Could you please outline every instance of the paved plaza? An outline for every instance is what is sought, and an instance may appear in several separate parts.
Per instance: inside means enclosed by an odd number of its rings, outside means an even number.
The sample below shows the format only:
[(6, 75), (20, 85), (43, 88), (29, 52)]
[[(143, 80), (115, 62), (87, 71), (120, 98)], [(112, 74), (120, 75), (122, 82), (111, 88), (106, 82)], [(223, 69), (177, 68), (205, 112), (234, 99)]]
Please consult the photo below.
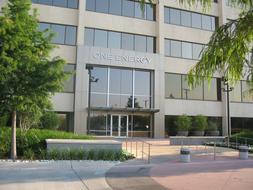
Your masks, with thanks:
[[(66, 190), (152, 190), (163, 190), (167, 189), (180, 190), (182, 189), (187, 190), (201, 190), (210, 189), (231, 190), (236, 189), (249, 190), (253, 190), (253, 155), (250, 155), (249, 160), (239, 160), (237, 151), (225, 148), (219, 148), (215, 149), (216, 155), (214, 158), (214, 148), (202, 146), (188, 146), (192, 151), (190, 163), (183, 163), (179, 162), (179, 151), (182, 146), (173, 146), (169, 145), (168, 141), (156, 141), (152, 140), (150, 150), (150, 161), (149, 165), (147, 155), (144, 155), (142, 160), (142, 144), (132, 142), (132, 146), (128, 141), (128, 150), (137, 155), (136, 159), (125, 162), (93, 161), (44, 161), (22, 162), (0, 161), (0, 190), (53, 190), (57, 189)], [(146, 153), (149, 147), (143, 147)], [(124, 144), (125, 149), (127, 144)]]

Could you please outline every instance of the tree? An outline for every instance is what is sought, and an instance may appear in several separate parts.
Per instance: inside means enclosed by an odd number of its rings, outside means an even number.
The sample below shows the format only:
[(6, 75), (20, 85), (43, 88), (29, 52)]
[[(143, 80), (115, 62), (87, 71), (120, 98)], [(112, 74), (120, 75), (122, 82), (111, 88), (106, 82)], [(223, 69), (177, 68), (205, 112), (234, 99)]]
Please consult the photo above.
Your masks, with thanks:
[(49, 31), (44, 31), (42, 32), (38, 30), (39, 24), (38, 25), (37, 15), (35, 10), (31, 13), (31, 0), (9, 0), (7, 5), (2, 10), (2, 16), (0, 16), (0, 98), (0, 107), (3, 107), (11, 113), (12, 113), (12, 144), (11, 155), (12, 159), (16, 159), (16, 120), (18, 113), (40, 113), (47, 109), (52, 108), (50, 99), (54, 92), (61, 91), (65, 77), (64, 68), (65, 61), (58, 57), (50, 58), (50, 53), (55, 46), (49, 43), (54, 35)]

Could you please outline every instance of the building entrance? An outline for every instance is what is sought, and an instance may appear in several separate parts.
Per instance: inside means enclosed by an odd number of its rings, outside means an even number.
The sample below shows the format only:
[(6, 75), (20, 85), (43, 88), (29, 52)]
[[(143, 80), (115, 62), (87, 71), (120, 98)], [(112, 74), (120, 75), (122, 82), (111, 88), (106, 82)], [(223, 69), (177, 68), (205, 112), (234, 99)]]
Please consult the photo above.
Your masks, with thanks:
[(128, 135), (128, 126), (129, 120), (128, 115), (111, 115), (110, 132), (111, 136), (120, 137), (127, 137)]

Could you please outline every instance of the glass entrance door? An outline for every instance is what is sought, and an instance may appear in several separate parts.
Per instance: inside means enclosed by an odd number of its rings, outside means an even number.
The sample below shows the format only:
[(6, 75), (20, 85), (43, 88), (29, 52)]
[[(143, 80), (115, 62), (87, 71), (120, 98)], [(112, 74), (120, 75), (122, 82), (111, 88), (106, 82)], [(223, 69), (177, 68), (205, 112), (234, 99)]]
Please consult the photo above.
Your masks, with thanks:
[(111, 115), (111, 136), (122, 137), (127, 137), (128, 135), (128, 115)]

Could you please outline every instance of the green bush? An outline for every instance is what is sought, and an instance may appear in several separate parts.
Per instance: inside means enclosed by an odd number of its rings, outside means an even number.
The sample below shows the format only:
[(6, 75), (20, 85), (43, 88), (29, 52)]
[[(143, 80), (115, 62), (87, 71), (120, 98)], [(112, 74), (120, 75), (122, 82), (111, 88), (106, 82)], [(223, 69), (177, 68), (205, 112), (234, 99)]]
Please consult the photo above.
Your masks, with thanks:
[(9, 119), (9, 115), (3, 115), (1, 116), (0, 117), (0, 126), (7, 126), (7, 123)]
[(44, 129), (52, 129), (54, 130), (58, 128), (60, 124), (60, 119), (56, 113), (52, 111), (47, 111), (49, 112), (45, 112), (41, 118), (41, 124)]
[[(28, 133), (22, 134), (20, 129), (18, 127), (17, 132), (17, 153), (19, 157), (23, 157), (26, 150), (31, 149), (34, 153), (36, 158), (40, 158), (38, 156), (44, 154), (44, 158), (45, 156), (46, 144), (45, 139), (94, 139), (92, 136), (82, 135), (66, 132), (59, 131), (55, 131), (43, 129), (31, 129), (26, 132)], [(0, 158), (7, 158), (10, 156), (11, 140), (11, 128), (9, 127), (0, 127)]]
[(190, 117), (186, 115), (181, 115), (183, 116), (178, 116), (175, 121), (175, 123), (174, 123), (177, 129), (177, 131), (188, 131), (190, 128), (192, 124), (191, 118)]
[(218, 130), (218, 126), (216, 122), (214, 122), (210, 121), (207, 128), (207, 131), (217, 131)]
[(193, 124), (194, 124), (192, 128), (192, 130), (197, 131), (204, 131), (207, 127), (208, 123), (207, 121), (207, 117), (203, 115), (198, 115), (194, 117)]

